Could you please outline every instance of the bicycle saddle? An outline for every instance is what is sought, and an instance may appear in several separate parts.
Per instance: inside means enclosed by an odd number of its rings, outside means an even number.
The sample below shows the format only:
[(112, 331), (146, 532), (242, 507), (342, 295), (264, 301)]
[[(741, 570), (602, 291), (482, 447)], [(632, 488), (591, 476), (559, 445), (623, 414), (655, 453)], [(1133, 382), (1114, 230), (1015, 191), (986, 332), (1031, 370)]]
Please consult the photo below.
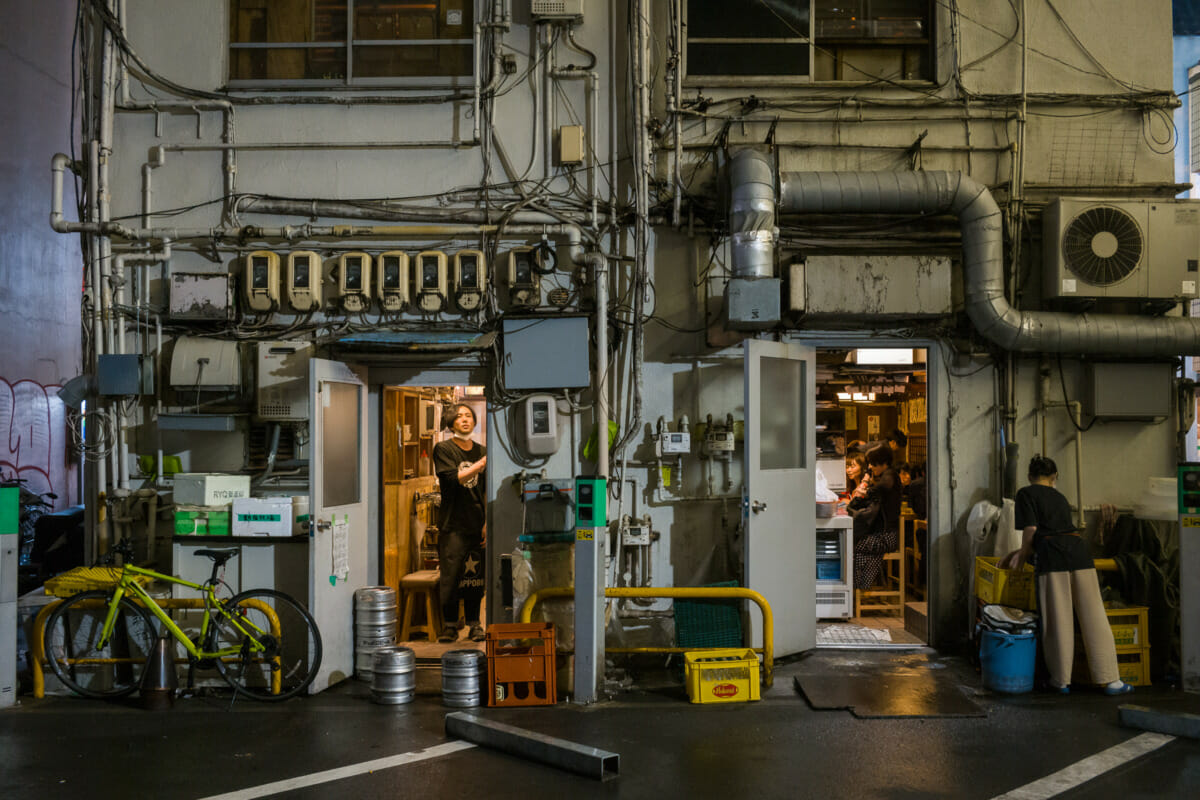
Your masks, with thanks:
[(237, 556), (239, 551), (237, 549), (221, 550), (202, 549), (195, 551), (194, 555), (207, 557), (213, 560), (219, 567), (232, 558)]

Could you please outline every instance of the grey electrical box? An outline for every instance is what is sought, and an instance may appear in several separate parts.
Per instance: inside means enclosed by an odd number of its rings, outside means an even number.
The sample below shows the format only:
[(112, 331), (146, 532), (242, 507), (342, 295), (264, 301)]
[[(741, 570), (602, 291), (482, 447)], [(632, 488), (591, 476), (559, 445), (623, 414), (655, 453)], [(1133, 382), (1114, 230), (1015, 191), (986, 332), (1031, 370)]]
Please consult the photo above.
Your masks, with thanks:
[(1174, 363), (1088, 363), (1085, 372), (1084, 410), (1087, 415), (1110, 420), (1149, 420), (1166, 418), (1171, 411)]
[(589, 327), (587, 316), (556, 316), (549, 317), (505, 318), (502, 331), (504, 387), (509, 390), (582, 388), (590, 386)]
[(135, 354), (109, 354), (98, 356), (97, 373), (98, 393), (103, 396), (125, 396), (150, 394), (154, 393), (153, 359)]
[(725, 295), (727, 327), (734, 330), (760, 330), (774, 327), (780, 322), (781, 290), (782, 283), (779, 278), (733, 278), (727, 283)]

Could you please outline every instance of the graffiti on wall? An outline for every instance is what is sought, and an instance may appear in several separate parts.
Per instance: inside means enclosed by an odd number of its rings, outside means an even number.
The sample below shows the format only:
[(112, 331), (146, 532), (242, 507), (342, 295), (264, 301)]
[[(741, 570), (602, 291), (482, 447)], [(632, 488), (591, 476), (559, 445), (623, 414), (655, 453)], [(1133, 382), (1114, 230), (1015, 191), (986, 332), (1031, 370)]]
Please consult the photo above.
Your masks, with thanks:
[(56, 510), (75, 503), (75, 467), (69, 457), (69, 437), (65, 407), (57, 395), (59, 385), (43, 385), (31, 380), (19, 380), (13, 383), (0, 376), (0, 461), (0, 477), (24, 479), (26, 488), (35, 493), (53, 492), (59, 496), (53, 503)]

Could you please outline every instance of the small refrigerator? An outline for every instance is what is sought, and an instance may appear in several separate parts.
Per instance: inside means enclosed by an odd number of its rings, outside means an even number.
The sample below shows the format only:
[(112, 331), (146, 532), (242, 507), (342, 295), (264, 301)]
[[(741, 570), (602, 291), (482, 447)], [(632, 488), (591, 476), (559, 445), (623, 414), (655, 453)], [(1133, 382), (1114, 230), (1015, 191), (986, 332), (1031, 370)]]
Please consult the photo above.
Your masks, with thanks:
[[(851, 583), (852, 571), (850, 536), (850, 517), (836, 517), (828, 520), (818, 519), (816, 534), (816, 617), (822, 619), (851, 618), (853, 609), (853, 596)], [(823, 524), (837, 527), (819, 527)]]

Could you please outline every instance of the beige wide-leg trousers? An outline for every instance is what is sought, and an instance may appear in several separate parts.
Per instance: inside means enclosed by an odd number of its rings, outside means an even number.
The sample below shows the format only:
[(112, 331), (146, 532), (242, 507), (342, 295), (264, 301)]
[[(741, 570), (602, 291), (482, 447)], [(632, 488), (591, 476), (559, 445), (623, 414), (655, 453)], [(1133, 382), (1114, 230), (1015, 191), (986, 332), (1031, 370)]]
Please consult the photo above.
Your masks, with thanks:
[(1107, 684), (1119, 679), (1114, 638), (1105, 613), (1095, 568), (1079, 570), (1048, 573), (1038, 576), (1039, 601), (1042, 618), (1044, 656), (1051, 680), (1055, 685), (1064, 686), (1071, 684), (1074, 655), (1074, 617), (1078, 618), (1093, 684)]

